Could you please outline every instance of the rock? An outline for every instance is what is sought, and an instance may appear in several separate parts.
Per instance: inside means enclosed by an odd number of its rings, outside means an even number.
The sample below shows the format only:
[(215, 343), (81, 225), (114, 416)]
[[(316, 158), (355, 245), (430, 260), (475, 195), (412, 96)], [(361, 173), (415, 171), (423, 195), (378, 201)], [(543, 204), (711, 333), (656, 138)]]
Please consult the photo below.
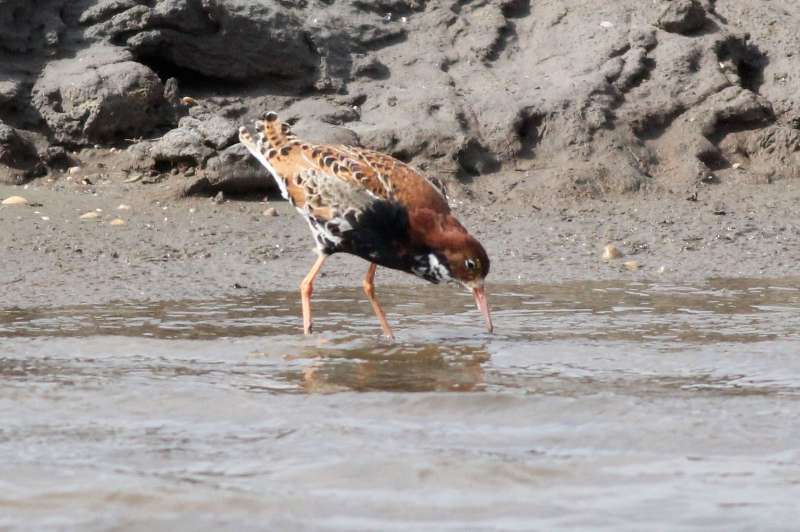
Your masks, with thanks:
[(4, 0), (0, 12), (0, 52), (6, 52), (10, 54), (53, 55), (62, 41), (66, 27), (61, 11), (64, 0), (44, 2), (31, 2), (27, 0)]
[(165, 82), (164, 87), (164, 97), (167, 102), (173, 104), (179, 102), (180, 89), (179, 88), (179, 81), (176, 77), (171, 77)]
[(220, 204), (224, 203), (225, 199), (223, 191), (219, 191), (212, 199), (212, 202), (216, 204)]
[(690, 34), (702, 28), (707, 22), (705, 9), (698, 0), (670, 0), (658, 20), (656, 25), (665, 31), (685, 35)]
[(43, 161), (49, 168), (62, 169), (68, 168), (72, 161), (64, 147), (58, 146), (49, 146), (39, 155)]
[(4, 199), (0, 204), (5, 205), (26, 205), (29, 203), (27, 199), (23, 197), (19, 196), (11, 196)]
[(94, 211), (90, 211), (79, 216), (79, 219), (86, 221), (89, 221), (98, 219), (100, 215), (98, 212)]
[(604, 247), (602, 258), (605, 260), (611, 260), (621, 258), (623, 254), (617, 247), (612, 244), (609, 244)]
[(192, 117), (184, 117), (179, 122), (179, 127), (184, 128), (192, 129), (196, 131), (202, 136), (204, 143), (217, 150), (221, 150), (228, 147), (237, 142), (238, 134), (238, 126), (234, 123), (226, 118), (216, 115), (212, 115), (202, 120)]
[(455, 157), (459, 164), (461, 170), (467, 174), (473, 176), (478, 176), (482, 174), (494, 172), (498, 169), (500, 165), (493, 153), (484, 146), (476, 139), (472, 138), (467, 140), (456, 152)]
[(267, 217), (274, 217), (278, 216), (277, 210), (274, 208), (269, 207), (264, 212), (263, 210), (263, 215)]
[(309, 129), (323, 124), (330, 126), (340, 126), (345, 123), (359, 120), (359, 113), (353, 106), (329, 100), (302, 99), (292, 103), (286, 110), (281, 112), (282, 119), (291, 123), (293, 131), (299, 134), (306, 134), (305, 128)]
[(124, 53), (112, 48), (93, 46), (81, 52), (76, 57), (49, 62), (34, 87), (32, 94), (32, 104), (46, 122), (56, 140), (66, 145), (84, 145), (135, 137), (147, 134), (172, 120), (172, 110), (164, 98), (164, 88), (159, 78), (150, 68), (127, 59)]
[(197, 179), (185, 188), (185, 195), (206, 194), (219, 190), (235, 194), (246, 194), (260, 192), (272, 192), (278, 189), (274, 181), (267, 171), (247, 150), (242, 144), (237, 143), (227, 148), (208, 161), (205, 175)]
[(356, 78), (363, 77), (375, 80), (382, 80), (390, 78), (390, 71), (387, 66), (375, 57), (365, 56), (355, 60), (353, 64), (353, 76)]
[(735, 86), (730, 86), (718, 92), (708, 99), (706, 110), (701, 115), (700, 127), (702, 134), (706, 137), (713, 137), (721, 127), (724, 127), (731, 123), (737, 123), (757, 125), (767, 125), (773, 118), (773, 111), (769, 102), (750, 90)]
[(106, 20), (89, 28), (89, 36), (123, 42), (139, 58), (158, 57), (160, 61), (213, 78), (240, 81), (275, 76), (286, 78), (310, 78), (314, 76), (319, 59), (317, 53), (309, 45), (302, 21), (295, 10), (284, 7), (275, 2), (257, 2), (237, 0), (221, 0), (213, 2), (188, 2), (177, 0), (161, 0), (151, 7), (136, 5), (111, 17), (92, 17)]
[(15, 129), (1, 122), (0, 123), (0, 163), (16, 169), (27, 169), (33, 167), (40, 161), (36, 148), (33, 143), (23, 136)]
[(5, 114), (10, 114), (19, 104), (19, 100), (23, 92), (21, 80), (9, 79), (5, 79), (0, 81), (0, 113)]
[(448, 33), (465, 56), (482, 61), (490, 62), (497, 59), (504, 46), (504, 34), (508, 25), (508, 21), (499, 2), (488, 2), (465, 6), (462, 10), (460, 15), (448, 29)]
[(82, 25), (90, 24), (98, 22), (108, 18), (126, 10), (134, 7), (138, 4), (137, 0), (99, 0), (96, 4), (89, 7), (81, 14), (79, 20)]
[(640, 268), (640, 264), (638, 261), (634, 260), (629, 260), (631, 261), (625, 261), (623, 264), (626, 269), (630, 271), (636, 271)]
[(114, 226), (122, 226), (126, 225), (126, 221), (120, 218), (115, 218), (109, 222), (109, 225)]
[(125, 204), (120, 204), (117, 208), (117, 210), (124, 210), (122, 211), (130, 210), (131, 208), (129, 205)]
[(185, 164), (191, 166), (201, 165), (213, 155), (214, 150), (206, 145), (204, 137), (196, 129), (183, 127), (169, 131), (161, 138), (149, 144), (149, 156), (154, 160), (156, 164), (163, 163), (170, 165)]
[(347, 127), (339, 126), (312, 119), (300, 120), (292, 129), (293, 133), (301, 137), (317, 144), (339, 144), (360, 146), (361, 142), (357, 134)]
[(70, 175), (74, 175), (78, 174), (81, 170), (81, 167), (79, 166), (73, 166), (68, 168), (67, 173)]
[(742, 154), (747, 156), (747, 169), (762, 175), (774, 174), (788, 178), (795, 178), (800, 177), (800, 132), (796, 129), (778, 125), (756, 128), (729, 135), (720, 142), (720, 146), (727, 152), (734, 154)]
[(149, 158), (155, 166), (164, 165), (171, 166), (173, 171), (177, 165), (193, 167), (202, 167), (218, 150), (222, 150), (236, 142), (238, 131), (236, 124), (223, 117), (215, 115), (208, 115), (202, 119), (187, 116), (180, 120), (179, 127), (169, 131), (159, 139), (152, 141), (146, 141), (130, 147), (129, 151), (134, 157)]

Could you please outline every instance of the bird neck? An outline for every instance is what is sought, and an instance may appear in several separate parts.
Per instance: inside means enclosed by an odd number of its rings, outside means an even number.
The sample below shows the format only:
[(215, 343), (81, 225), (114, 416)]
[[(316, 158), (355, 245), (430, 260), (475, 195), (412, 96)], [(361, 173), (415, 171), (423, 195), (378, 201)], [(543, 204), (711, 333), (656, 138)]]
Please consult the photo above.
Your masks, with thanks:
[(430, 209), (416, 209), (409, 212), (409, 218), (410, 240), (415, 244), (427, 247), (434, 250), (438, 250), (456, 246), (461, 242), (469, 238), (469, 234), (463, 226), (450, 214), (437, 212)]

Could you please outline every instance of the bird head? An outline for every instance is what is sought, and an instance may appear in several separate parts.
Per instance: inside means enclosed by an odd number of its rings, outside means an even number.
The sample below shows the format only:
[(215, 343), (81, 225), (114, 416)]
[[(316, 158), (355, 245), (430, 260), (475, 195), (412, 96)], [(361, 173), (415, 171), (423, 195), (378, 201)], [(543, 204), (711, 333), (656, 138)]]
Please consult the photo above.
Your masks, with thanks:
[(484, 248), (475, 238), (468, 234), (464, 234), (463, 238), (456, 239), (449, 245), (440, 250), (441, 255), (446, 259), (447, 267), (451, 278), (472, 292), (476, 305), (484, 317), (489, 332), (493, 332), (493, 326), (486, 296), (484, 282), (490, 268), (490, 261)]
[(490, 260), (483, 246), (454, 218), (448, 214), (418, 220), (415, 226), (418, 231), (416, 236), (431, 252), (421, 257), (423, 264), (414, 273), (434, 282), (444, 280), (457, 282), (472, 292), (477, 306), (484, 317), (489, 333), (494, 330), (486, 297), (484, 281), (490, 270)]

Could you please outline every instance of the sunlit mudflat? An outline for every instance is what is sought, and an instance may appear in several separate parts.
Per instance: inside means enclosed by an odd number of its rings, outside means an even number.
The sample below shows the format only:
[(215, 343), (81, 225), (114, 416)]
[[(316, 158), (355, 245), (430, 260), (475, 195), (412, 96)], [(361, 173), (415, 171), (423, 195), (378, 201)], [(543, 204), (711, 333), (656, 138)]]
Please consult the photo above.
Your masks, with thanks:
[(604, 283), (490, 287), (497, 333), (487, 334), (469, 296), (449, 287), (378, 288), (399, 339), (394, 344), (382, 340), (370, 307), (358, 290), (320, 290), (315, 296), (315, 336), (301, 336), (297, 293), (270, 293), (227, 300), (150, 303), (121, 302), (100, 307), (0, 309), (0, 529), (275, 530), (550, 530), (556, 528), (595, 530), (793, 530), (800, 516), (800, 292), (800, 280), (716, 281), (700, 286)]

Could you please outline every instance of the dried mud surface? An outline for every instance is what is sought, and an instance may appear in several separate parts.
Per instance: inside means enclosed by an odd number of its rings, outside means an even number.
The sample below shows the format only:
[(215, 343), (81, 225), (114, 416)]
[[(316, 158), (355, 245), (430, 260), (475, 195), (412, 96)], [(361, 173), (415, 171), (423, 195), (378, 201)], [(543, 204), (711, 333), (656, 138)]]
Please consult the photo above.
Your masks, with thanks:
[[(22, 193), (31, 206), (0, 206), (0, 226), (13, 229), (0, 232), (0, 281), (4, 307), (38, 307), (104, 303), (116, 301), (199, 299), (296, 288), (314, 259), (306, 224), (286, 202), (275, 198), (266, 203), (260, 198), (232, 198), (218, 204), (207, 198), (177, 198), (169, 184), (112, 183), (89, 185), (67, 178), (52, 182), (41, 180), (26, 187), (0, 186), (0, 198)], [(734, 187), (711, 186), (700, 191), (695, 202), (680, 196), (638, 196), (613, 200), (594, 200), (537, 206), (529, 214), (500, 188), (470, 187), (455, 191), (454, 205), (460, 219), (484, 242), (493, 261), (489, 282), (548, 283), (576, 280), (648, 280), (684, 284), (720, 277), (796, 277), (800, 254), (800, 217), (797, 213), (800, 189), (789, 182), (769, 185)], [(354, 256), (334, 255), (326, 264), (316, 287), (359, 286), (367, 264)], [(376, 280), (380, 284), (413, 284), (424, 288), (428, 284), (406, 274), (380, 269)], [(622, 259), (602, 260), (603, 247), (611, 242), (624, 252)], [(80, 220), (81, 215), (101, 208), (95, 220)], [(623, 263), (636, 260), (640, 267), (632, 272)], [(114, 218), (124, 219), (125, 225), (109, 225)], [(277, 217), (263, 214), (274, 207)], [(117, 210), (122, 203), (131, 209)]]

